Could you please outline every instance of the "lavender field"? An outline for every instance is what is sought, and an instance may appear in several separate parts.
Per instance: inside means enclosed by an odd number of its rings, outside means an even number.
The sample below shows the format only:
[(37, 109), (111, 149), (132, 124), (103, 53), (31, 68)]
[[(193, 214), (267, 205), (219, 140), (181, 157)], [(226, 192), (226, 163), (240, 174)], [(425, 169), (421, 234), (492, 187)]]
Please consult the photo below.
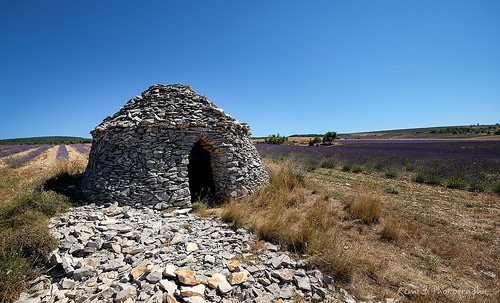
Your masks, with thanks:
[(39, 145), (3, 145), (1, 146), (0, 147), (0, 158), (3, 157), (17, 153), (21, 152), (41, 146)]
[(385, 141), (367, 143), (356, 141), (351, 143), (328, 147), (320, 146), (303, 146), (256, 144), (257, 149), (263, 158), (278, 159), (292, 158), (301, 163), (309, 170), (314, 170), (320, 167), (331, 168), (336, 167), (344, 171), (361, 172), (365, 171), (378, 173), (388, 178), (410, 177), (413, 181), (435, 185), (444, 185), (451, 188), (461, 188), (476, 191), (491, 191), (500, 192), (500, 141), (408, 141), (389, 142)]
[(56, 159), (59, 160), (68, 160), (69, 156), (69, 154), (65, 145), (63, 144), (61, 144), (58, 149), (58, 154), (57, 152)]
[[(9, 165), (14, 166), (19, 166), (36, 157), (40, 155), (45, 151), (54, 146), (50, 145), (41, 145), (36, 149), (23, 156), (15, 157), (7, 159), (6, 161)], [(35, 146), (31, 146), (32, 149)]]
[(88, 155), (90, 152), (90, 147), (89, 145), (81, 144), (71, 144), (70, 146), (74, 147), (76, 149), (81, 153), (86, 154)]

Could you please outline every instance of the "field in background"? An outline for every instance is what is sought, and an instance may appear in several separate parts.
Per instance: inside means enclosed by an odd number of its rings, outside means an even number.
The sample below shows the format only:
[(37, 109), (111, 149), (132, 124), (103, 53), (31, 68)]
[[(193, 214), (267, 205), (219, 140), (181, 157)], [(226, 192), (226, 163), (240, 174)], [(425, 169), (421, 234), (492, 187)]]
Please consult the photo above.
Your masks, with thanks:
[(262, 156), (271, 159), (294, 158), (312, 172), (318, 168), (331, 168), (336, 167), (344, 171), (357, 173), (364, 172), (372, 173), (388, 178), (399, 178), (432, 185), (441, 185), (446, 187), (488, 192), (500, 192), (500, 141), (420, 141), (380, 141), (376, 143), (367, 142), (336, 145), (327, 147), (321, 146), (306, 146), (259, 144), (255, 145)]
[[(478, 125), (429, 127), (423, 128), (401, 129), (380, 131), (376, 131), (352, 133), (342, 133), (338, 134), (339, 141), (348, 140), (347, 142), (353, 140), (439, 140), (457, 140), (470, 139), (474, 140), (478, 139), (495, 140), (500, 140), (500, 124), (488, 125)], [(322, 134), (309, 134), (305, 135), (292, 135), (288, 137), (290, 141), (295, 141), (301, 144), (306, 144), (316, 136), (322, 137)]]
[[(499, 173), (499, 143), (493, 142), (460, 142), (456, 145), (446, 142), (412, 144), (408, 143), (359, 144), (324, 147), (257, 145), (267, 168), (271, 171), (271, 184), (262, 188), (256, 195), (223, 206), (221, 218), (238, 226), (250, 226), (260, 238), (278, 243), (296, 253), (309, 255), (309, 264), (320, 268), (334, 277), (340, 287), (346, 288), (362, 301), (372, 296), (418, 302), (496, 302), (500, 299), (499, 280), (500, 241), (498, 232), (500, 197), (494, 192)], [(43, 255), (55, 245), (47, 234), (46, 219), (69, 206), (68, 198), (51, 191), (57, 184), (59, 193), (68, 188), (66, 181), (84, 169), (87, 160), (88, 146), (68, 145), (53, 145), (20, 164), (12, 164), (13, 160), (23, 158), (44, 146), (34, 146), (0, 158), (0, 258), (0, 289), (3, 295), (13, 295), (11, 286), (22, 290), (24, 281), (37, 275), (30, 268), (43, 260)], [(418, 179), (419, 168), (435, 169), (440, 182), (428, 182), (434, 179)], [(453, 183), (449, 173), (457, 168), (464, 173), (476, 175)], [(475, 184), (470, 182), (478, 178), (482, 183)]]
[(313, 167), (308, 162), (306, 153), (296, 154), (274, 154), (269, 151), (263, 152), (265, 165), (271, 170), (271, 183), (252, 196), (239, 201), (235, 200), (223, 207), (221, 218), (238, 226), (250, 226), (260, 238), (278, 243), (291, 250), (309, 257), (310, 265), (316, 266), (334, 277), (340, 287), (346, 288), (360, 300), (394, 298), (404, 302), (498, 302), (500, 246), (498, 229), (500, 225), (500, 198), (498, 194), (464, 190), (416, 182), (401, 174), (385, 174), (377, 171), (345, 169), (343, 164), (326, 160)]
[(30, 286), (28, 282), (37, 277), (41, 273), (38, 269), (44, 265), (49, 252), (57, 246), (57, 240), (50, 235), (47, 225), (49, 218), (56, 215), (71, 206), (71, 197), (75, 195), (76, 176), (85, 170), (88, 159), (88, 148), (83, 145), (30, 145), (26, 146), (0, 145), (0, 302), (13, 302), (21, 291)]

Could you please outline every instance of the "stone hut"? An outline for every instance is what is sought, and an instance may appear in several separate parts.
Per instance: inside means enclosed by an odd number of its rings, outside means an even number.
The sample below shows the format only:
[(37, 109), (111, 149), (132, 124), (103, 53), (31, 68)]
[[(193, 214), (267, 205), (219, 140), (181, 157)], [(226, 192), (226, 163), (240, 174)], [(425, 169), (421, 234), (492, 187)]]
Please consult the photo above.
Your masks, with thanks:
[(84, 174), (82, 190), (88, 201), (97, 203), (114, 202), (127, 205), (143, 205), (160, 209), (189, 207), (191, 203), (203, 198), (211, 204), (216, 204), (233, 197), (241, 197), (252, 193), (259, 186), (267, 181), (268, 176), (261, 163), (259, 155), (250, 139), (249, 126), (244, 123), (240, 124), (236, 119), (227, 114), (204, 96), (198, 95), (190, 86), (161, 84), (152, 86), (140, 95), (132, 99), (111, 117), (107, 118), (91, 132), (93, 139), (88, 165)]

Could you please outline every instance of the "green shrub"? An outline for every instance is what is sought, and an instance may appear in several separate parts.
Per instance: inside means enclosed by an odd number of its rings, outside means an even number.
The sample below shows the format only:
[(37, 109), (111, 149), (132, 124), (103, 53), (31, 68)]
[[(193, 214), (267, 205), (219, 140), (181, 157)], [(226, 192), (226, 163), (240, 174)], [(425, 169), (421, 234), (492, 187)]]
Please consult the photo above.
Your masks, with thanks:
[(446, 186), (449, 188), (459, 189), (467, 187), (466, 186), (466, 184), (464, 180), (460, 177), (454, 176), (456, 177), (451, 177), (451, 178), (447, 180)]
[(320, 166), (323, 168), (327, 168), (332, 169), (336, 167), (334, 166), (336, 166), (334, 162), (330, 160), (325, 160), (323, 161), (322, 161)]
[(333, 140), (337, 137), (337, 133), (333, 131), (329, 131), (324, 134), (322, 141), (323, 143), (328, 145), (332, 144)]
[(398, 172), (395, 168), (391, 167), (389, 167), (384, 170), (384, 176), (387, 178), (397, 178), (398, 174)]
[(442, 182), (441, 178), (435, 174), (430, 172), (418, 172), (412, 176), (412, 181), (419, 183), (423, 183), (431, 185), (440, 185)]
[(354, 165), (352, 168), (352, 172), (355, 173), (359, 173), (363, 172), (363, 167), (358, 165)]
[(269, 135), (265, 140), (264, 142), (267, 144), (284, 144), (288, 139), (288, 138), (284, 136), (280, 136), (280, 135), (278, 132), (276, 135), (274, 134)]
[(321, 141), (322, 141), (320, 137), (316, 136), (317, 137), (313, 137), (315, 138), (309, 141), (309, 146), (313, 146), (317, 144), (321, 143)]
[(396, 185), (392, 184), (389, 184), (386, 188), (386, 190), (385, 191), (390, 194), (399, 194), (399, 190)]
[(484, 185), (480, 183), (473, 183), (469, 185), (468, 190), (470, 191), (477, 192), (481, 192), (485, 191)]
[(35, 193), (23, 195), (18, 197), (11, 203), (0, 209), (0, 228), (7, 229), (16, 229), (35, 225), (40, 222), (44, 222), (49, 218), (67, 209), (70, 205), (64, 198), (57, 194), (41, 192), (35, 192)]
[(352, 170), (352, 165), (347, 163), (345, 165), (344, 163), (341, 170), (344, 172), (348, 172)]
[(5, 243), (0, 243), (0, 302), (14, 302), (18, 297), (19, 291), (26, 288), (26, 281), (34, 278), (36, 273), (32, 268), (32, 266), (28, 260), (22, 257), (19, 249), (11, 246), (6, 247)]
[(497, 182), (493, 187), (493, 192), (494, 192), (500, 195), (500, 182)]

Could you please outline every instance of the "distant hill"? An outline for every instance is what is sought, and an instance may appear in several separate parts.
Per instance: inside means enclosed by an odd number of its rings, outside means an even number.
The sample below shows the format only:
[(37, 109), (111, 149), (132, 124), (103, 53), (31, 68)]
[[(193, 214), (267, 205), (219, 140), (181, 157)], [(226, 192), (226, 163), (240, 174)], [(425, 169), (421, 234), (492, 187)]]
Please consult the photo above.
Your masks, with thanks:
[[(500, 124), (486, 125), (477, 125), (455, 126), (445, 126), (418, 128), (374, 131), (353, 133), (339, 133), (337, 139), (458, 139), (479, 138), (500, 139)], [(295, 140), (292, 138), (298, 138), (302, 139), (307, 138), (312, 138), (316, 136), (322, 137), (324, 134), (293, 134), (295, 135), (288, 136), (289, 140)]]
[(0, 140), (0, 145), (22, 145), (43, 144), (72, 144), (91, 143), (93, 139), (84, 138), (80, 137), (60, 136), (48, 136), (44, 137), (36, 137), (24, 138), (4, 139)]

